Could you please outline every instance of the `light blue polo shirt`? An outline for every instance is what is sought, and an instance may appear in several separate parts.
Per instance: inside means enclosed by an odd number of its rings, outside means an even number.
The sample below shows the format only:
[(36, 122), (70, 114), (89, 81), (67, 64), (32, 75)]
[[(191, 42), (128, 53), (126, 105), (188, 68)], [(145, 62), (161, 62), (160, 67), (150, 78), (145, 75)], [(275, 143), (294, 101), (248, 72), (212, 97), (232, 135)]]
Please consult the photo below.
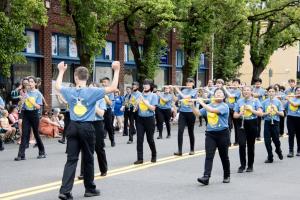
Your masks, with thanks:
[[(238, 113), (242, 111), (244, 105), (248, 105), (252, 107), (252, 109), (257, 110), (258, 108), (262, 108), (262, 106), (258, 99), (256, 99), (252, 97), (252, 98), (245, 100), (247, 99), (243, 98), (239, 99), (235, 105), (234, 109), (235, 110), (233, 111)], [(248, 111), (247, 110), (244, 114), (244, 119), (247, 120), (257, 119), (257, 116), (254, 114)]]
[[(149, 109), (144, 103), (144, 102), (141, 101), (138, 106), (138, 116), (143, 117), (149, 117), (154, 116), (155, 112)], [(149, 102), (151, 106), (157, 106), (158, 102), (157, 95), (152, 93), (152, 92), (147, 93), (149, 94), (142, 94), (143, 98)]]
[(212, 103), (208, 105), (218, 110), (219, 112), (220, 113), (215, 113), (207, 112), (207, 110), (203, 108), (199, 110), (202, 116), (206, 116), (208, 121), (207, 127), (207, 131), (221, 131), (227, 129), (229, 126), (228, 127), (229, 108), (227, 104), (222, 102), (223, 103)]
[[(107, 108), (106, 102), (105, 101), (103, 97), (102, 99), (101, 99), (97, 101), (95, 106), (97, 106), (102, 110), (106, 110)], [(104, 117), (103, 116), (99, 116), (96, 112), (95, 114), (95, 121), (100, 121), (104, 120)]]
[(68, 103), (70, 108), (70, 117), (72, 121), (79, 121), (83, 122), (88, 121), (94, 121), (95, 119), (95, 105), (98, 100), (103, 98), (105, 94), (105, 90), (102, 88), (90, 88), (86, 87), (82, 88), (70, 87), (62, 87), (60, 92)]
[(158, 107), (161, 109), (171, 109), (172, 103), (173, 95), (169, 93), (165, 93), (161, 94), (161, 95), (165, 101), (163, 101), (160, 97), (159, 95), (158, 97)]
[[(179, 111), (182, 112), (192, 112), (192, 107), (188, 104), (190, 104), (189, 99), (188, 99), (183, 99), (181, 95), (178, 95), (178, 100), (183, 100), (181, 101), (180, 102)], [(190, 99), (196, 99), (198, 94), (197, 95), (198, 91), (197, 90), (188, 88), (186, 88), (181, 91), (181, 92), (183, 95), (187, 95), (191, 98)]]
[(39, 90), (35, 89), (32, 91), (27, 91), (25, 98), (25, 101), (23, 105), (23, 109), (32, 111), (33, 110), (37, 110), (31, 102), (34, 102), (39, 105), (43, 105), (42, 98), (43, 97)]
[[(270, 111), (271, 107), (271, 103), (275, 106), (275, 110), (277, 110), (279, 112), (283, 111), (283, 106), (281, 102), (281, 101), (276, 98), (274, 98), (271, 102), (270, 98), (269, 98), (264, 101), (263, 100), (262, 107), (264, 112), (266, 112)], [(280, 121), (280, 117), (274, 113), (271, 117), (271, 115), (268, 115), (264, 116), (264, 120), (267, 121), (271, 121), (271, 119), (275, 120), (276, 121)]]

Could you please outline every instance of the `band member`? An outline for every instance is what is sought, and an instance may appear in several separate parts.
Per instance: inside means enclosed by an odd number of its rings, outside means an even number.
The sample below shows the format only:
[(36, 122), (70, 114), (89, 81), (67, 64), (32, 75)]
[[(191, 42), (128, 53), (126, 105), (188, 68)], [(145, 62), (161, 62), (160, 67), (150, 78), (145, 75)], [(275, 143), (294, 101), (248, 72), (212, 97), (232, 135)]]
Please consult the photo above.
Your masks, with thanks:
[(157, 154), (154, 140), (155, 122), (154, 116), (157, 103), (157, 99), (156, 95), (151, 92), (151, 87), (152, 81), (147, 79), (143, 81), (143, 90), (144, 88), (142, 95), (137, 99), (138, 103), (138, 116), (136, 121), (137, 135), (137, 161), (134, 162), (134, 164), (142, 164), (143, 162), (143, 149), (144, 135), (146, 134), (147, 141), (151, 150), (152, 157), (151, 158), (151, 162), (156, 162), (157, 156)]
[(129, 133), (129, 141), (126, 143), (129, 144), (133, 143), (133, 136), (136, 132), (136, 130), (134, 126), (136, 126), (137, 116), (138, 116), (136, 111), (138, 106), (137, 98), (138, 100), (141, 97), (142, 93), (138, 90), (139, 88), (139, 83), (135, 81), (135, 82), (132, 83), (132, 93), (130, 99), (129, 97), (129, 102), (131, 106), (132, 104), (132, 109), (131, 113), (134, 119), (134, 123), (130, 126)]
[(38, 127), (39, 129), (39, 109), (41, 108), (42, 102), (42, 95), (36, 88), (36, 79), (33, 77), (29, 77), (28, 80), (29, 85), (29, 89), (26, 94), (24, 98), (23, 110), (22, 123), (22, 130), (21, 143), (19, 147), (19, 149), (18, 156), (13, 160), (18, 161), (25, 160), (25, 149), (28, 144), (31, 130), (32, 128), (33, 132), (39, 151), (38, 159), (46, 158), (46, 155), (44, 146), (39, 134)]
[(288, 82), (290, 87), (289, 88), (285, 90), (285, 94), (288, 95), (294, 95), (296, 91), (296, 81), (293, 79), (289, 79)]
[(187, 88), (186, 88), (181, 91), (176, 86), (174, 87), (178, 94), (178, 98), (180, 102), (179, 110), (178, 131), (178, 151), (174, 153), (174, 155), (181, 156), (182, 156), (183, 133), (186, 125), (188, 126), (188, 131), (190, 142), (190, 155), (194, 155), (194, 149), (195, 139), (194, 132), (195, 116), (193, 113), (192, 108), (189, 102), (190, 99), (196, 99), (197, 97), (197, 90), (193, 89), (194, 85), (194, 81), (192, 78), (188, 78), (186, 84)]
[(205, 169), (203, 177), (196, 179), (201, 183), (205, 185), (209, 185), (209, 177), (210, 179), (212, 169), (214, 156), (217, 148), (222, 162), (224, 172), (224, 176), (223, 183), (230, 183), (230, 163), (228, 155), (229, 143), (230, 135), (228, 127), (228, 123), (229, 109), (228, 105), (223, 102), (223, 100), (225, 97), (224, 91), (220, 89), (216, 89), (214, 94), (215, 100), (212, 104), (206, 105), (201, 99), (199, 101), (203, 108), (200, 111), (194, 107), (193, 111), (196, 116), (202, 115), (207, 116), (208, 120), (207, 131), (206, 129), (205, 146), (206, 155), (205, 162)]
[(172, 104), (173, 96), (170, 92), (170, 87), (168, 86), (166, 86), (163, 88), (164, 92), (162, 93), (157, 93), (158, 97), (158, 104), (156, 109), (157, 117), (157, 125), (159, 133), (159, 135), (157, 139), (162, 139), (163, 123), (165, 122), (167, 130), (167, 138), (170, 138), (171, 134), (170, 122), (171, 116), (171, 108)]
[(297, 152), (296, 156), (300, 156), (300, 125), (299, 127), (300, 121), (300, 108), (299, 110), (300, 102), (300, 87), (296, 87), (295, 90), (295, 96), (290, 96), (288, 95), (286, 96), (287, 100), (286, 108), (287, 112), (287, 124), (289, 140), (289, 154), (286, 156), (290, 158), (294, 156), (294, 139), (296, 135), (297, 145)]
[[(282, 105), (284, 105), (286, 104), (286, 100), (285, 99), (286, 94), (284, 93), (285, 89), (284, 87), (279, 85), (280, 84), (276, 84), (274, 85), (275, 93), (275, 97), (279, 100), (281, 101)], [(284, 128), (286, 113), (285, 107), (283, 106), (283, 110), (284, 116), (278, 116), (280, 117), (279, 128), (279, 135), (281, 138), (284, 134)]]
[(255, 141), (258, 129), (257, 127), (258, 125), (257, 117), (262, 115), (262, 108), (261, 104), (258, 99), (252, 98), (252, 88), (249, 86), (244, 86), (243, 91), (243, 96), (245, 97), (238, 100), (234, 108), (234, 118), (242, 118), (241, 122), (241, 126), (239, 126), (239, 145), (240, 163), (241, 165), (238, 170), (238, 173), (243, 173), (245, 169), (246, 165), (246, 145), (248, 149), (248, 167), (246, 172), (253, 172), (254, 157), (255, 145)]
[(241, 96), (241, 90), (239, 89), (240, 83), (240, 79), (233, 79), (232, 84), (232, 88), (226, 89), (228, 88), (224, 87), (224, 91), (226, 92), (227, 96), (227, 103), (230, 109), (229, 122), (229, 127), (230, 133), (233, 127), (234, 127), (235, 134), (234, 145), (238, 145), (238, 124), (240, 119), (237, 119), (233, 118), (234, 110), (233, 110), (236, 103), (240, 98)]
[[(133, 109), (133, 105), (130, 104), (131, 93), (132, 93), (131, 87), (126, 87), (126, 93), (124, 97), (124, 103), (122, 108), (120, 109), (124, 111), (124, 123), (123, 136), (128, 136), (128, 120), (129, 122), (129, 131), (133, 131), (135, 130), (134, 126), (134, 122)], [(131, 133), (132, 136), (135, 133)]]
[[(260, 101), (261, 104), (265, 98), (266, 92), (261, 86), (262, 82), (262, 79), (258, 78), (253, 82), (255, 83), (255, 87), (253, 89), (252, 95)], [(262, 117), (258, 116), (257, 118), (258, 122), (258, 129), (256, 138), (259, 142), (261, 139), (261, 125)]]
[(269, 96), (269, 98), (262, 102), (264, 121), (264, 140), (268, 155), (267, 160), (266, 158), (265, 163), (272, 163), (273, 161), (272, 145), (271, 144), (272, 140), (276, 147), (275, 151), (281, 161), (283, 158), (280, 141), (279, 138), (279, 123), (280, 119), (279, 116), (284, 116), (282, 102), (275, 97), (275, 88), (274, 86), (270, 86), (267, 88), (267, 92)]
[(114, 71), (114, 77), (111, 86), (103, 88), (90, 88), (86, 87), (86, 83), (89, 77), (88, 69), (84, 67), (79, 67), (75, 69), (74, 76), (76, 87), (62, 87), (62, 81), (64, 73), (67, 69), (67, 65), (65, 65), (63, 61), (58, 64), (59, 73), (57, 78), (55, 87), (57, 91), (62, 94), (63, 98), (67, 101), (70, 108), (70, 113), (71, 121), (67, 129), (67, 161), (65, 165), (59, 197), (61, 200), (73, 199), (71, 192), (73, 184), (80, 150), (83, 154), (84, 160), (84, 175), (85, 197), (99, 196), (100, 192), (94, 183), (94, 155), (93, 157), (95, 146), (95, 130), (93, 123), (95, 116), (96, 103), (99, 99), (104, 98), (105, 93), (109, 93), (114, 92), (117, 88), (120, 68), (120, 64), (117, 60), (112, 63), (112, 68)]

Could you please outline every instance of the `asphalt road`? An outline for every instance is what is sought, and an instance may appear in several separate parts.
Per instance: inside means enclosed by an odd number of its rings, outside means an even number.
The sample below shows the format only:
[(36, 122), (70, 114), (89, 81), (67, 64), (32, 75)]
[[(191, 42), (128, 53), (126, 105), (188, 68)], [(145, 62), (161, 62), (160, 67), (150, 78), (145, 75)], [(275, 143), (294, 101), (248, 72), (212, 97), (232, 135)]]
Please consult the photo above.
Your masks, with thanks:
[[(273, 164), (264, 164), (267, 155), (263, 141), (256, 144), (256, 154), (253, 173), (246, 173), (240, 174), (236, 173), (239, 165), (238, 147), (231, 147), (230, 151), (231, 173), (231, 184), (222, 184), (223, 172), (218, 154), (216, 154), (212, 175), (209, 186), (203, 186), (195, 180), (203, 174), (205, 154), (204, 150), (204, 127), (195, 126), (196, 144), (196, 152), (194, 156), (186, 155), (179, 157), (173, 156), (173, 152), (177, 151), (177, 126), (172, 126), (172, 135), (171, 139), (165, 139), (166, 134), (164, 131), (164, 140), (155, 139), (158, 155), (158, 162), (154, 164), (147, 162), (137, 167), (132, 164), (136, 159), (136, 143), (126, 144), (128, 138), (116, 132), (116, 147), (110, 147), (109, 139), (105, 141), (107, 146), (106, 150), (109, 168), (108, 176), (101, 178), (98, 174), (98, 166), (95, 162), (95, 183), (101, 191), (101, 196), (89, 199), (122, 200), (183, 200), (192, 200), (204, 198), (208, 200), (222, 199), (265, 200), (281, 200), (285, 199), (294, 200), (300, 199), (299, 191), (300, 177), (300, 157), (286, 158), (288, 147), (288, 137), (281, 138), (282, 146), (285, 157), (281, 162), (276, 156)], [(18, 144), (5, 145), (5, 150), (0, 153), (0, 199), (52, 200), (57, 198), (64, 165), (66, 160), (65, 145), (59, 144), (56, 139), (43, 139), (48, 157), (37, 161), (38, 150), (31, 146), (26, 152), (27, 161), (13, 162), (18, 150)], [(74, 199), (83, 199), (84, 189), (82, 181), (76, 181), (73, 190)], [(149, 147), (145, 140), (144, 145), (144, 161), (149, 161), (151, 157)], [(184, 136), (184, 152), (189, 153), (189, 141), (186, 129)]]

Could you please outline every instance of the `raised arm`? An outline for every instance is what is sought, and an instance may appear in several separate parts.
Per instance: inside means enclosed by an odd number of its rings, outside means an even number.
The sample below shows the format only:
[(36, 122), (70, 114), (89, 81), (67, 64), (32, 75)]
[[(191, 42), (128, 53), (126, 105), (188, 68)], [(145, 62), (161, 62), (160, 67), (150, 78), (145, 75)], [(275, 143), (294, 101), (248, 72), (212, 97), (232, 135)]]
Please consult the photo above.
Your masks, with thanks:
[(64, 61), (63, 61), (59, 63), (57, 67), (59, 71), (59, 72), (58, 76), (56, 80), (55, 87), (56, 91), (60, 92), (62, 86), (62, 82), (64, 73), (67, 69), (67, 64), (64, 64)]
[(112, 64), (112, 68), (114, 71), (114, 75), (111, 85), (107, 87), (105, 87), (105, 93), (111, 93), (115, 91), (116, 90), (117, 90), (119, 78), (120, 66), (120, 62), (118, 61), (114, 61)]

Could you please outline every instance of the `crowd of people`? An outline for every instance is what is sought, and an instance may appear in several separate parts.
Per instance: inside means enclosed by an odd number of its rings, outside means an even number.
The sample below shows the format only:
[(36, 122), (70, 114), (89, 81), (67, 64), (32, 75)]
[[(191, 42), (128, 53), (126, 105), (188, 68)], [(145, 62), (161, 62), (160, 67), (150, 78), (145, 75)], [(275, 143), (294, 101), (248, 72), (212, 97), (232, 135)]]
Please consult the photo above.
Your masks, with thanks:
[[(119, 131), (124, 136), (128, 136), (128, 144), (132, 144), (136, 135), (137, 160), (133, 164), (138, 165), (144, 163), (143, 146), (145, 134), (151, 151), (151, 162), (155, 163), (157, 159), (157, 150), (154, 138), (156, 128), (157, 130), (157, 139), (171, 138), (171, 120), (178, 120), (178, 148), (174, 155), (183, 156), (183, 136), (186, 126), (188, 130), (190, 148), (189, 155), (195, 155), (195, 140), (194, 129), (197, 116), (202, 127), (202, 118), (206, 123), (205, 145), (206, 155), (203, 177), (198, 178), (198, 182), (208, 186), (211, 174), (215, 152), (218, 150), (222, 163), (224, 172), (223, 183), (230, 183), (230, 160), (228, 154), (229, 146), (234, 145), (239, 146), (240, 165), (237, 169), (238, 173), (254, 172), (255, 148), (255, 141), (261, 140), (262, 130), (267, 154), (265, 163), (272, 163), (274, 159), (272, 148), (272, 140), (275, 146), (275, 152), (280, 160), (284, 158), (279, 137), (284, 134), (285, 120), (288, 129), (289, 145), (288, 157), (300, 156), (300, 130), (297, 125), (300, 121), (300, 87), (296, 87), (296, 81), (291, 78), (288, 82), (290, 87), (286, 89), (278, 84), (270, 85), (267, 89), (262, 88), (262, 79), (256, 79), (254, 85), (241, 84), (240, 79), (234, 79), (226, 84), (222, 79), (217, 79), (214, 83), (211, 79), (205, 87), (195, 88), (195, 82), (193, 78), (188, 78), (185, 86), (165, 85), (159, 91), (151, 79), (145, 79), (141, 87), (139, 82), (133, 82), (131, 86), (125, 88), (124, 95), (117, 89), (119, 76), (120, 63), (116, 61), (111, 64), (115, 74), (111, 81), (108, 77), (101, 79), (99, 83), (94, 82), (87, 85), (89, 78), (88, 70), (84, 67), (77, 67), (74, 73), (75, 84), (68, 87), (62, 87), (62, 79), (67, 66), (62, 62), (58, 64), (59, 73), (56, 83), (57, 99), (65, 108), (64, 114), (57, 108), (51, 110), (45, 109), (47, 104), (38, 88), (40, 83), (35, 77), (24, 78), (21, 85), (16, 85), (16, 89), (12, 91), (12, 100), (9, 106), (9, 113), (2, 98), (0, 98), (1, 117), (0, 122), (1, 130), (0, 151), (4, 150), (3, 142), (8, 143), (15, 140), (20, 140), (19, 150), (15, 161), (26, 160), (25, 151), (33, 137), (38, 148), (38, 159), (46, 158), (46, 150), (39, 134), (60, 139), (58, 141), (63, 144), (67, 143), (67, 159), (62, 180), (59, 197), (61, 199), (73, 199), (71, 192), (73, 186), (78, 158), (81, 151), (81, 172), (78, 178), (84, 180), (86, 190), (84, 195), (88, 197), (101, 195), (94, 182), (94, 162), (93, 153), (96, 152), (101, 176), (106, 176), (108, 168), (106, 157), (104, 139), (108, 136), (111, 146), (115, 148), (115, 131)], [(294, 151), (294, 142), (296, 136), (298, 150)], [(166, 127), (166, 136), (162, 135), (164, 127)], [(231, 142), (231, 131), (234, 135)], [(263, 120), (264, 128), (260, 128)]]

